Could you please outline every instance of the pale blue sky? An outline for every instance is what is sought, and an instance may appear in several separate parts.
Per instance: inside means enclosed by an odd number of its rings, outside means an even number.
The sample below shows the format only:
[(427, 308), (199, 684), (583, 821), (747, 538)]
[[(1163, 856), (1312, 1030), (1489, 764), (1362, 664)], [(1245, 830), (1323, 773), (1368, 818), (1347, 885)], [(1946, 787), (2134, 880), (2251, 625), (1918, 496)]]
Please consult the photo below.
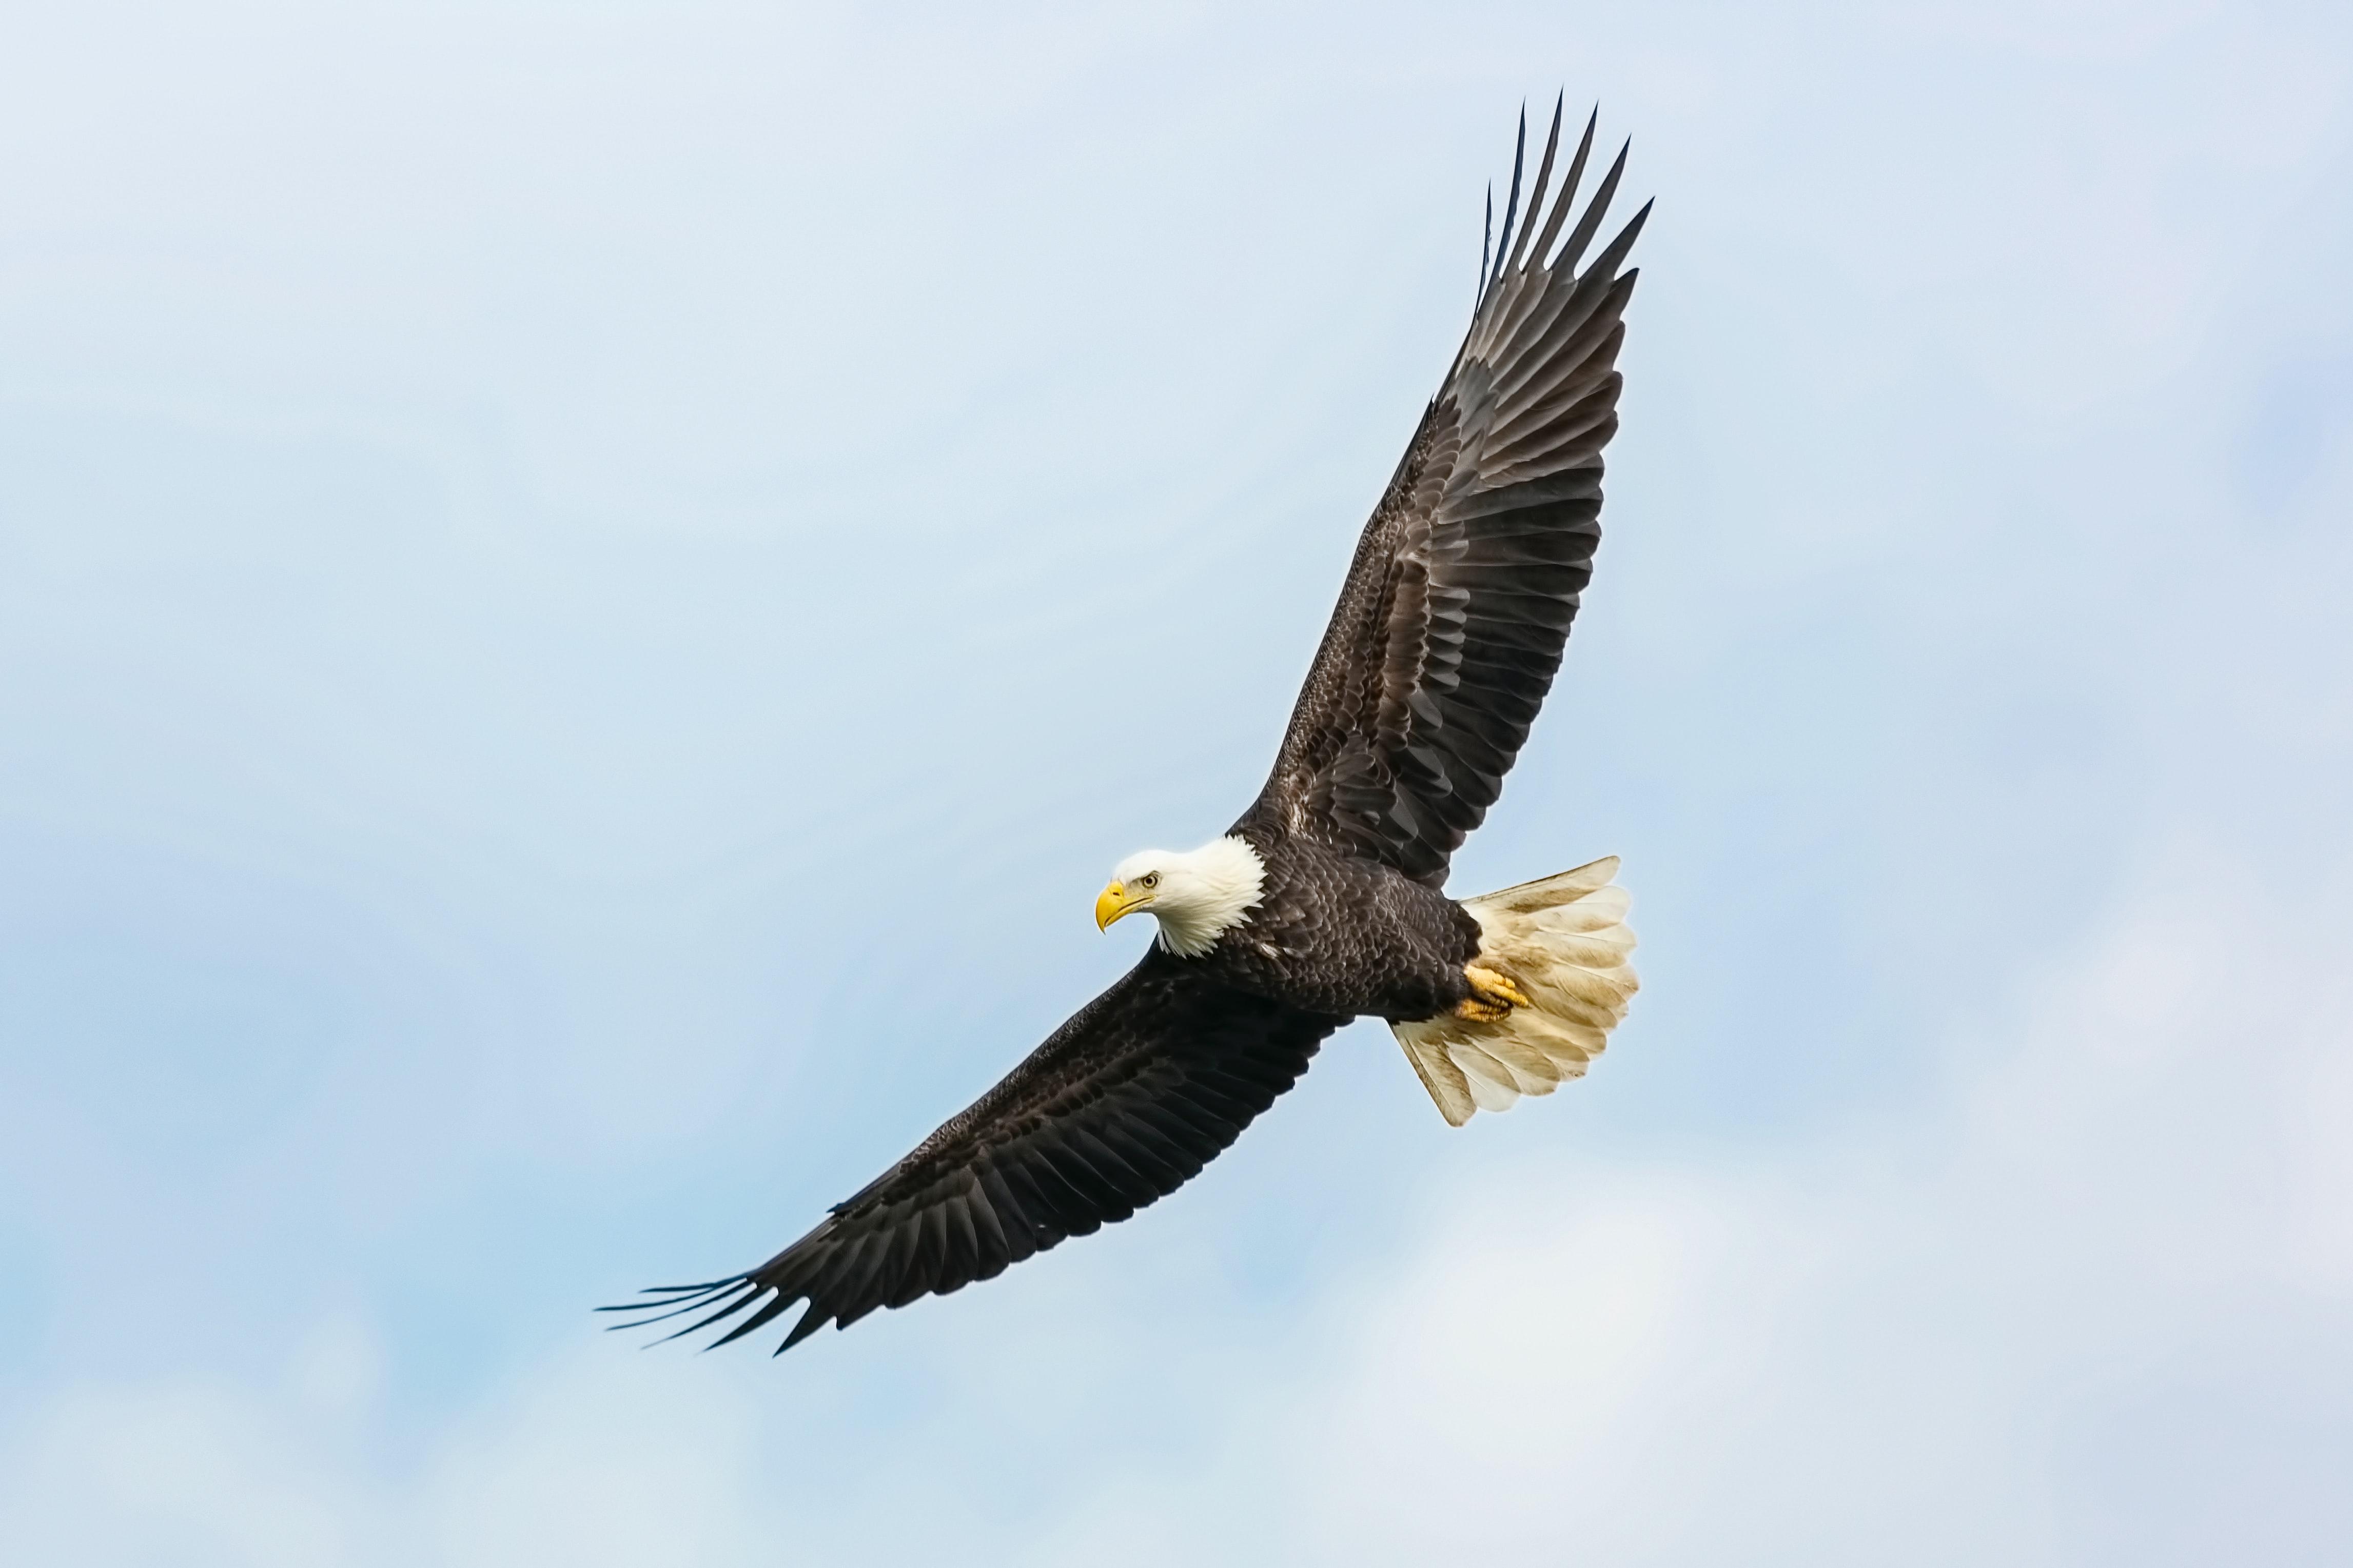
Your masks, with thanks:
[[(74, 1564), (1165, 1563), (2320, 1563), (2353, 1534), (2353, 24), (2339, 6), (1995, 3), (1894, 6), (1006, 7), (16, 5), (0, 79), (0, 1556)], [(976, 1093), (1134, 957), (1145, 931), (1093, 931), (1091, 897), (1120, 855), (1214, 833), (1256, 790), (1361, 521), (1452, 348), (1472, 295), (1483, 184), (1508, 174), (1512, 114), (1559, 89), (1634, 144), (1627, 191), (1660, 201), (1641, 244), (1599, 568), (1560, 684), (1456, 891), (1623, 855), (1647, 989), (1588, 1081), (1451, 1131), (1377, 1025), (1355, 1027), (1239, 1146), (1173, 1200), (989, 1283), (766, 1359), (598, 1337), (588, 1305), (760, 1258)]]

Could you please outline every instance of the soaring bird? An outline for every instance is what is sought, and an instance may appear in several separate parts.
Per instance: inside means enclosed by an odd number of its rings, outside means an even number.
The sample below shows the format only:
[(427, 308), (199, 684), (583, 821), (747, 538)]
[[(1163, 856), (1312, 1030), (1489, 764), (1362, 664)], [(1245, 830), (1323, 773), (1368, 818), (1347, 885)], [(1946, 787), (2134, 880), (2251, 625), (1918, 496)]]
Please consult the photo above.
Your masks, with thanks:
[(1451, 1125), (1580, 1076), (1622, 1016), (1637, 985), (1615, 858), (1459, 902), (1442, 891), (1451, 855), (1493, 805), (1556, 672), (1599, 541), (1603, 449), (1616, 430), (1622, 321), (1638, 273), (1620, 270), (1649, 212), (1648, 204), (1582, 268), (1626, 163), (1622, 147), (1580, 216), (1568, 222), (1594, 137), (1591, 119), (1547, 207), (1562, 123), (1557, 104), (1521, 223), (1524, 117), (1502, 228), (1483, 252), (1468, 333), (1366, 526), (1264, 788), (1226, 834), (1192, 851), (1145, 850), (1119, 862), (1094, 905), (1100, 928), (1139, 911), (1156, 918), (1157, 938), (1132, 971), (1068, 1020), (1003, 1079), (781, 1252), (750, 1270), (702, 1284), (646, 1290), (617, 1328), (692, 1315), (680, 1334), (737, 1319), (714, 1344), (737, 1340), (806, 1302), (777, 1353), (832, 1324), (957, 1289), (1153, 1203), (1189, 1180), (1301, 1077), (1327, 1035), (1358, 1016), (1387, 1019), (1436, 1106)]

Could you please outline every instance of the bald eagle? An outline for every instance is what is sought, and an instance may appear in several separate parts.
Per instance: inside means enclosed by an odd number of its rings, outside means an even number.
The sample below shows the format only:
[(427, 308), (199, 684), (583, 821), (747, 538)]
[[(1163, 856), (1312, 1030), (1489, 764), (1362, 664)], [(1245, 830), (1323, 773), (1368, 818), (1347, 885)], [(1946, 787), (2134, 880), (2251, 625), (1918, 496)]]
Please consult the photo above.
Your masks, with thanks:
[(1077, 1013), (1002, 1080), (793, 1244), (753, 1269), (710, 1282), (644, 1291), (617, 1328), (691, 1315), (681, 1334), (738, 1318), (714, 1344), (737, 1340), (806, 1302), (777, 1353), (823, 1328), (962, 1287), (1150, 1205), (1187, 1181), (1298, 1079), (1327, 1035), (1363, 1015), (1387, 1019), (1438, 1110), (1454, 1126), (1583, 1074), (1637, 989), (1615, 858), (1458, 903), (1442, 891), (1451, 856), (1493, 805), (1556, 671), (1599, 540), (1603, 448), (1615, 432), (1622, 317), (1638, 274), (1620, 270), (1650, 210), (1647, 205), (1582, 268), (1626, 163), (1623, 147), (1579, 216), (1567, 222), (1594, 139), (1591, 119), (1547, 207), (1560, 133), (1558, 108), (1519, 220), (1525, 118), (1500, 235), (1484, 248), (1472, 325), (1365, 529), (1265, 787), (1227, 834), (1193, 851), (1145, 850), (1121, 862), (1094, 904), (1099, 928), (1140, 911), (1157, 919), (1157, 939), (1132, 971)]

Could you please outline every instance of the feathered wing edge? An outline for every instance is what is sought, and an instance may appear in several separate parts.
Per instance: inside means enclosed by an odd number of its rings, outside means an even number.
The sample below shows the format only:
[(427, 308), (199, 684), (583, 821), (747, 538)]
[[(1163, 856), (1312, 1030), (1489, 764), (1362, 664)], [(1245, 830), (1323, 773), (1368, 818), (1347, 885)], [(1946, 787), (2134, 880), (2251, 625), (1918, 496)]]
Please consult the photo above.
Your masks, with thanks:
[(1580, 211), (1576, 201), (1590, 160), (1599, 114), (1590, 116), (1555, 194), (1564, 104), (1558, 102), (1524, 205), (1525, 117), (1502, 228), (1483, 247), (1480, 300), (1447, 375), (1365, 531), (1265, 789), (1250, 810), (1438, 886), (1452, 854), (1495, 800), (1556, 674), (1600, 535), (1601, 449), (1616, 432), (1622, 314), (1639, 273), (1618, 271), (1647, 219), (1649, 203), (1578, 272), (1621, 181), (1628, 153), (1623, 146)]
[(1074, 1237), (1122, 1220), (1189, 1180), (1303, 1074), (1324, 1038), (1343, 1021), (1209, 984), (1176, 960), (1154, 950), (1123, 980), (1088, 1005), (987, 1094), (796, 1242), (754, 1269), (712, 1281), (644, 1291), (639, 1300), (597, 1310), (621, 1315), (620, 1329), (691, 1318), (665, 1340), (729, 1322), (712, 1348), (744, 1336), (804, 1301), (807, 1307), (777, 1348), (780, 1354), (830, 1321), (843, 1327), (877, 1310), (955, 1290)]
[[(1482, 239), (1481, 287), (1472, 320), (1440, 386), (1447, 389), (1466, 359), (1516, 360), (1527, 364), (1554, 357), (1564, 333), (1554, 331), (1555, 353), (1532, 355), (1546, 328), (1561, 325), (1559, 312), (1578, 294), (1583, 308), (1571, 313), (1569, 326), (1591, 318), (1604, 290), (1630, 287), (1636, 274), (1617, 272), (1646, 223), (1654, 203), (1647, 200), (1580, 275), (1577, 267), (1599, 231), (1620, 185), (1630, 150), (1630, 138), (1625, 140), (1565, 239), (1561, 232), (1574, 212), (1598, 128), (1598, 105), (1591, 110), (1556, 195), (1550, 189), (1563, 124), (1565, 93), (1557, 100), (1521, 223), (1520, 188), (1526, 141), (1525, 110), (1522, 110), (1503, 229), (1492, 247)], [(1572, 280), (1568, 290), (1546, 287), (1563, 272)]]

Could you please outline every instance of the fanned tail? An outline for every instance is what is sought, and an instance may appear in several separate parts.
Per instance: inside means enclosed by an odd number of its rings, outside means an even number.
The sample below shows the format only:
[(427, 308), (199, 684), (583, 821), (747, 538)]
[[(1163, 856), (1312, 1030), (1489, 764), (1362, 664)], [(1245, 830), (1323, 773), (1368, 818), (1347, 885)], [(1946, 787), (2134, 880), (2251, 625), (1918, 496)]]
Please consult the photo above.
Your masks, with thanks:
[(1449, 1015), (1391, 1026), (1421, 1081), (1450, 1124), (1460, 1127), (1478, 1110), (1503, 1111), (1524, 1095), (1548, 1095), (1561, 1083), (1582, 1076), (1626, 1011), (1640, 984), (1629, 960), (1636, 940), (1625, 921), (1630, 899), (1613, 880), (1620, 863), (1612, 856), (1568, 871), (1463, 901), (1482, 930), (1479, 963), (1510, 976), (1533, 1003), (1490, 1023)]

